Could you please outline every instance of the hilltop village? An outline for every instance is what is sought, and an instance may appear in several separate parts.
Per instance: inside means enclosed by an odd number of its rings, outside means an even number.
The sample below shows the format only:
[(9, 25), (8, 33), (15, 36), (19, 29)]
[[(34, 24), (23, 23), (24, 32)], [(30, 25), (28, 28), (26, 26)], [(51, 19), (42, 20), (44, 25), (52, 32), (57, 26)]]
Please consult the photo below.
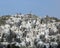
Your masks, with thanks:
[(13, 47), (20, 48), (24, 48), (22, 47), (27, 48), (60, 48), (60, 22), (58, 22), (54, 19), (50, 18), (47, 16), (43, 18), (36, 16), (32, 14), (15, 14), (17, 15), (12, 15), (8, 17), (9, 16), (6, 17), (5, 24), (4, 25), (0, 25), (0, 48), (4, 48), (3, 47), (7, 48), (11, 47), (9, 48), (15, 48)]

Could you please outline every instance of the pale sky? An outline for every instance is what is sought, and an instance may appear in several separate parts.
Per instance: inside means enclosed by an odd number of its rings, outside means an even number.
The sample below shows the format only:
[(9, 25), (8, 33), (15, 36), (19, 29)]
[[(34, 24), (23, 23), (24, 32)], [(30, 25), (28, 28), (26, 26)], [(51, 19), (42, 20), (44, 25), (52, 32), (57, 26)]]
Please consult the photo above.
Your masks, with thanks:
[(0, 15), (6, 15), (10, 14), (23, 13), (24, 14), (32, 12), (34, 14), (38, 15), (39, 16), (43, 16), (47, 15), (56, 17), (60, 18), (60, 0), (0, 0)]

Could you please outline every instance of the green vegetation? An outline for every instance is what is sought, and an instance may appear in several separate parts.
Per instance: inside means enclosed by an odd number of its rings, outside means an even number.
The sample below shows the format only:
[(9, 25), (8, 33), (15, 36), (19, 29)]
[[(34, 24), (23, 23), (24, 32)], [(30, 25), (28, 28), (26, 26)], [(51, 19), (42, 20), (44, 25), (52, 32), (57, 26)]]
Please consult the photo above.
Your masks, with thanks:
[(60, 19), (59, 19), (55, 17), (50, 17), (55, 20), (57, 21), (55, 22), (60, 22)]
[(1, 16), (0, 19), (0, 25), (3, 25), (7, 22), (5, 22), (8, 18), (9, 20), (10, 15), (4, 15), (6, 16)]
[(56, 22), (60, 22), (60, 19), (59, 19), (55, 17), (49, 17), (47, 14), (45, 19), (50, 20), (56, 20)]

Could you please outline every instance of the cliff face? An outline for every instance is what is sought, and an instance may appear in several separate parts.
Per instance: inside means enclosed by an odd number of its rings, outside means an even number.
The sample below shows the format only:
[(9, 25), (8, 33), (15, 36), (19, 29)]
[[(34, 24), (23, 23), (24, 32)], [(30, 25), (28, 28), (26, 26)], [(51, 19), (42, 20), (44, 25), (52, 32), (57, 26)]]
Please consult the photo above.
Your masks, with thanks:
[[(45, 44), (47, 48), (48, 47), (50, 46), (48, 45), (52, 45), (52, 44), (57, 46), (60, 41), (60, 22), (56, 22), (56, 20), (54, 19), (44, 18), (42, 19), (34, 15), (30, 14), (22, 15), (23, 14), (19, 15), (15, 15), (11, 16), (7, 17), (9, 16), (2, 17), (2, 20), (0, 16), (0, 19), (3, 21), (0, 21), (4, 23), (1, 23), (5, 25), (1, 25), (0, 28), (2, 28), (3, 32), (4, 33), (0, 32), (0, 34), (3, 36), (0, 36), (1, 37), (0, 40), (3, 40), (1, 41), (11, 43), (15, 42), (16, 43), (15, 45), (20, 46), (18, 47), (23, 46), (24, 46), (28, 47), (26, 46), (31, 47), (44, 47)], [(17, 42), (19, 44), (17, 45)]]

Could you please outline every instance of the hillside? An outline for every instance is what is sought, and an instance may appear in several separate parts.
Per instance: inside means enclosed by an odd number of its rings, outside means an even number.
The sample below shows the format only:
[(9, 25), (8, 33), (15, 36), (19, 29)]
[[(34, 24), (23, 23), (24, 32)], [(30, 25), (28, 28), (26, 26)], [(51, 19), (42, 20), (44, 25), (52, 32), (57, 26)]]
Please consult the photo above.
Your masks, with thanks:
[[(4, 25), (6, 22), (5, 21), (9, 19), (11, 16), (12, 15), (3, 15), (5, 16), (0, 16), (0, 25)], [(43, 18), (40, 19), (43, 20), (44, 23), (44, 19), (47, 20), (45, 19), (51, 20), (55, 20), (56, 22), (60, 22), (60, 19), (59, 19), (55, 17), (51, 17), (47, 16)], [(33, 16), (33, 18), (38, 18), (36, 17), (40, 18), (38, 16), (34, 15)], [(28, 14), (26, 14), (31, 16), (33, 14)], [(17, 14), (17, 16), (18, 16), (18, 15)]]
[(7, 45), (7, 48), (9, 44), (10, 46), (10, 47), (14, 48), (12, 47), (16, 48), (14, 47), (18, 48), (16, 47), (20, 48), (24, 48), (22, 47), (27, 48), (45, 48), (43, 47), (49, 48), (51, 46), (54, 48), (58, 48), (56, 47), (60, 46), (59, 42), (60, 44), (60, 20), (58, 18), (46, 16), (47, 17), (42, 18), (32, 14), (18, 14), (14, 15), (9, 15), (1, 16), (0, 19), (0, 43), (1, 45), (6, 47)]

